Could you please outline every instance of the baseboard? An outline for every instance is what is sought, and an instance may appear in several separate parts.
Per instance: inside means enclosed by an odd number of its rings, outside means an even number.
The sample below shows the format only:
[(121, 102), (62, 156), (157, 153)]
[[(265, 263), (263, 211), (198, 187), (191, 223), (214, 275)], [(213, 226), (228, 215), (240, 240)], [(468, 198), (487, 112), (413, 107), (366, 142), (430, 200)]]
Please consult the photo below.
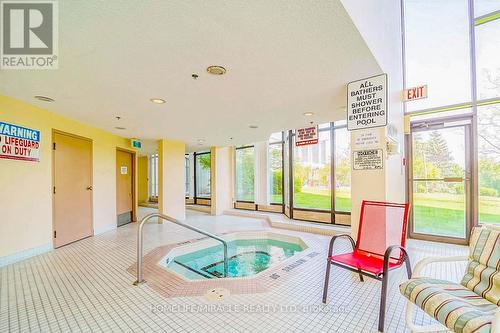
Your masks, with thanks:
[(6, 256), (0, 257), (0, 267), (2, 267), (21, 261), (50, 251), (54, 248), (52, 243), (48, 243), (48, 244), (25, 250)]

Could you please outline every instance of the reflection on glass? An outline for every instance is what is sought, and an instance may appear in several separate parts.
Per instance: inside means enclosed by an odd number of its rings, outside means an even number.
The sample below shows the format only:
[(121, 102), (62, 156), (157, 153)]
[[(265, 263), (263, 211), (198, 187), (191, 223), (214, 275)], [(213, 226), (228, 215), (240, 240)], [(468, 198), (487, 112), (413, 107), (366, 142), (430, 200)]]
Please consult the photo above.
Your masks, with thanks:
[(275, 132), (277, 133), (272, 133), (269, 138), (269, 143), (283, 142), (282, 132)]
[[(284, 168), (283, 166), (284, 186), (283, 192), (284, 191), (285, 206), (286, 208), (290, 208), (290, 185), (289, 181), (290, 177), (290, 159), (289, 148), (290, 142), (292, 139), (290, 135), (289, 137), (290, 132), (288, 131), (284, 133), (285, 135), (285, 140), (283, 154)], [(287, 213), (287, 210), (285, 210), (285, 213)]]
[(493, 21), (477, 26), (475, 31), (476, 35), (477, 73), (478, 100), (500, 97), (500, 19), (498, 19)]
[(407, 104), (408, 112), (439, 106), (455, 104), (470, 101), (471, 97), (470, 78), (468, 8), (468, 0), (405, 0), (405, 42), (407, 87), (428, 84), (429, 95), (427, 99), (417, 100)]
[(331, 149), (330, 130), (319, 132), (319, 140), (318, 144), (299, 147), (295, 147), (294, 154), (294, 164), (293, 169), (294, 175), (294, 207), (301, 208), (327, 210), (331, 210)]
[(500, 10), (500, 2), (497, 0), (474, 0), (474, 15), (476, 18), (484, 15), (492, 13), (492, 12)]
[(270, 203), (283, 203), (283, 174), (282, 151), (282, 144), (271, 144), (268, 151), (269, 169), (269, 183)]
[(154, 199), (158, 199), (158, 154), (154, 154), (150, 156), (150, 177), (151, 181), (150, 186), (150, 197)]
[(412, 152), (413, 192), (414, 232), (434, 235), (456, 237), (465, 237), (465, 155), (465, 134), (464, 127), (454, 127), (413, 133)]
[(346, 128), (335, 129), (335, 177), (336, 181), (335, 188), (335, 211), (350, 212), (352, 207), (351, 198), (351, 181), (350, 142), (350, 134)]
[(445, 236), (463, 238), (465, 237), (465, 195), (463, 191), (464, 183), (447, 183), (440, 181), (428, 182), (418, 181), (414, 181), (413, 207), (414, 219), (414, 232), (439, 236)]
[(195, 155), (196, 171), (196, 196), (199, 198), (210, 198), (211, 194), (210, 181), (211, 183), (211, 155), (212, 154), (208, 153), (201, 154)]
[(236, 200), (241, 201), (254, 201), (254, 174), (255, 152), (254, 147), (248, 147), (244, 148), (236, 149)]
[(185, 155), (185, 195), (186, 197), (190, 197), (190, 162), (189, 155)]
[(493, 223), (500, 224), (500, 123), (500, 105), (483, 106), (478, 108), (478, 160), (479, 170), (479, 223)]

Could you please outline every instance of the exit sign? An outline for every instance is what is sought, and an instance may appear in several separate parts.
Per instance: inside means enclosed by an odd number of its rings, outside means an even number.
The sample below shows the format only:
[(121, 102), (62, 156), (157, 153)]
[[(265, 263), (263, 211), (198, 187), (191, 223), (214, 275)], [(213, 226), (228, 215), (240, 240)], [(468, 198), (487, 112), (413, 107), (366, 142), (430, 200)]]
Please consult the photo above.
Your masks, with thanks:
[(405, 89), (403, 93), (403, 97), (404, 101), (409, 101), (427, 98), (427, 85), (421, 85), (423, 86), (412, 87), (414, 88)]

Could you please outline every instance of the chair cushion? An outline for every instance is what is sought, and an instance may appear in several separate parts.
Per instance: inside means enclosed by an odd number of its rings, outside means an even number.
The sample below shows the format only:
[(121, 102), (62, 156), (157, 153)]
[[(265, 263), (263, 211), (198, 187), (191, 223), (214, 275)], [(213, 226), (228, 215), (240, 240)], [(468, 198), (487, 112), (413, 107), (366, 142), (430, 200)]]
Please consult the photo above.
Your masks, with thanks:
[[(335, 255), (328, 258), (332, 262), (339, 263), (341, 265), (361, 270), (365, 272), (370, 273), (374, 275), (380, 275), (383, 271), (383, 258), (363, 252), (356, 251), (354, 252), (345, 254)], [(389, 265), (389, 269), (401, 265), (390, 260)]]
[(490, 332), (493, 316), (498, 307), (460, 284), (442, 280), (427, 278), (413, 278), (400, 285), (400, 291), (407, 299), (418, 306), (431, 316), (451, 330), (458, 333), (481, 333)]
[(478, 295), (500, 306), (500, 231), (489, 228), (485, 228), (475, 227), (471, 235), (469, 249), (469, 261), (466, 272), (461, 282), (462, 285), (473, 291)]

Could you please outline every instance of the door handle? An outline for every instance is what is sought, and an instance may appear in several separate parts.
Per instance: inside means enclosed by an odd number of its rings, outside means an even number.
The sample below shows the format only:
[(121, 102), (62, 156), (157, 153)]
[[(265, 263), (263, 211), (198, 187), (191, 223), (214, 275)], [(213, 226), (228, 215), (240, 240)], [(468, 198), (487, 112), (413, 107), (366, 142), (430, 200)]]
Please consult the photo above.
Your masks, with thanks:
[(93, 190), (93, 186), (89, 186), (85, 189), (92, 191)]
[(464, 179), (461, 177), (444, 177), (443, 180), (445, 182), (463, 182)]

